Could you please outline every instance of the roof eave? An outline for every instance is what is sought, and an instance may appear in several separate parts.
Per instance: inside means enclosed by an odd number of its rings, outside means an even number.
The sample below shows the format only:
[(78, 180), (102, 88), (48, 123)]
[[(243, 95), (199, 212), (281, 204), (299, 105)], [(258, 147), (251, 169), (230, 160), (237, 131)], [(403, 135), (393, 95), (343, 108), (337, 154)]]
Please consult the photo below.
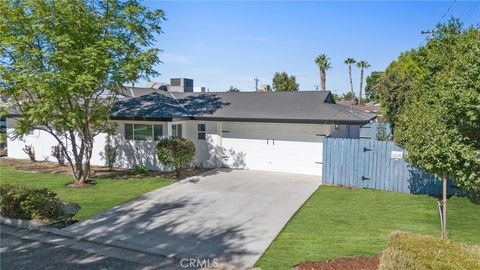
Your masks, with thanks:
[(315, 124), (331, 124), (352, 125), (362, 125), (368, 123), (373, 119), (357, 120), (345, 120), (311, 119), (284, 119), (262, 118), (245, 118), (223, 117), (212, 117), (199, 116), (191, 118), (193, 120), (206, 121), (213, 121), (236, 122), (255, 122), (278, 123), (292, 123)]

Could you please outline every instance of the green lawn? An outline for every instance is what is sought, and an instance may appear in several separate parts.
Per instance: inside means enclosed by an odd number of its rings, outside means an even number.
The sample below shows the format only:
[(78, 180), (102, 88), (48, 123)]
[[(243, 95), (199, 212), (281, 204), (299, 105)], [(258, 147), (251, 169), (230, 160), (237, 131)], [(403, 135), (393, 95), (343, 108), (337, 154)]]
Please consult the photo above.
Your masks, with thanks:
[[(263, 269), (291, 269), (290, 267), (304, 260), (322, 260), (364, 255), (371, 255), (379, 253), (386, 247), (388, 234), (395, 230), (400, 230), (439, 236), (439, 225), (437, 205), (437, 199), (423, 195), (414, 195), (370, 190), (350, 189), (335, 187), (321, 186), (289, 222), (283, 230), (256, 264)], [(470, 244), (480, 244), (480, 205), (473, 204), (466, 198), (453, 197), (448, 203), (447, 212), (447, 220), (450, 239)]]
[(56, 192), (62, 200), (77, 203), (81, 206), (81, 211), (73, 218), (79, 220), (86, 219), (98, 213), (113, 207), (114, 206), (139, 196), (147, 192), (170, 184), (175, 182), (175, 180), (158, 178), (130, 179), (126, 180), (122, 179), (96, 179), (97, 184), (86, 188), (66, 188), (65, 184), (72, 182), (72, 178), (66, 175), (60, 174), (34, 173), (16, 171), (13, 167), (7, 166), (0, 166), (0, 181), (4, 183), (19, 184), (36, 187), (46, 187)]

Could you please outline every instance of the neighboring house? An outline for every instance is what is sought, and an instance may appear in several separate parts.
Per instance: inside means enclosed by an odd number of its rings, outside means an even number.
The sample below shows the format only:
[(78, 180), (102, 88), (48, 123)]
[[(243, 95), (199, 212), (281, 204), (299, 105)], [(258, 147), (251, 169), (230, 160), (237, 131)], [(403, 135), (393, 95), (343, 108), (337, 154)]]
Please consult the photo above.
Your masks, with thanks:
[[(220, 92), (199, 93), (173, 92), (144, 88), (127, 88), (132, 97), (119, 100), (112, 109), (111, 118), (118, 123), (118, 129), (110, 141), (118, 146), (117, 166), (128, 167), (143, 165), (153, 169), (165, 169), (158, 161), (155, 154), (156, 140), (166, 136), (175, 136), (187, 138), (195, 143), (196, 151), (193, 165), (207, 167), (222, 167), (241, 168), (316, 175), (322, 175), (322, 163), (323, 141), (325, 137), (359, 138), (359, 127), (373, 120), (376, 115), (356, 110), (335, 103), (330, 92), (311, 91), (289, 92), (246, 92), (234, 93)], [(22, 150), (25, 145), (34, 145), (38, 160), (51, 159), (50, 148), (56, 144), (52, 137), (40, 131), (36, 131), (20, 140), (10, 140), (8, 155), (13, 158), (28, 158)], [(107, 138), (104, 133), (95, 138), (94, 152), (91, 163), (95, 165), (105, 165), (104, 148)], [(15, 119), (11, 117), (6, 120), (9, 132), (15, 125)]]

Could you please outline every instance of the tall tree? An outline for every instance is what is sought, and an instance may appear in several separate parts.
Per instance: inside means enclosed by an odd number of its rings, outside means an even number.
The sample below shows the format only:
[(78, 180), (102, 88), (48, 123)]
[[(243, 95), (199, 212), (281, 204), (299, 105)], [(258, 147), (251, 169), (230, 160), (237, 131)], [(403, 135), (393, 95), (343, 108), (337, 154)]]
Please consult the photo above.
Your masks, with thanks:
[(23, 1), (0, 1), (0, 9), (3, 13), (0, 17), (0, 91), (15, 100), (16, 110), (22, 115), (17, 120), (15, 135), (20, 136), (27, 134), (36, 128), (53, 136), (60, 146), (73, 172), (76, 186), (82, 186), (90, 177), (90, 163), (95, 135), (112, 131), (116, 126), (109, 120), (109, 112), (123, 84), (134, 82), (143, 77), (158, 74), (152, 69), (154, 65), (160, 62), (158, 57), (159, 49), (150, 48), (157, 34), (161, 32), (160, 25), (164, 17), (162, 10), (151, 10), (134, 0), (99, 0), (65, 1), (27, 0)]
[(321, 91), (326, 91), (326, 71), (332, 68), (330, 61), (330, 58), (325, 54), (321, 54), (316, 57), (315, 62), (319, 68), (320, 72), (320, 77)]
[(274, 90), (277, 91), (298, 91), (299, 89), (299, 85), (296, 81), (296, 77), (294, 75), (290, 75), (290, 76), (285, 72), (276, 72), (272, 80), (272, 85)]
[(357, 63), (357, 66), (360, 70), (360, 79), (359, 96), (359, 103), (362, 104), (362, 94), (363, 86), (364, 70), (370, 67), (370, 66), (367, 61), (362, 60)]
[(411, 50), (403, 53), (394, 61), (388, 66), (377, 85), (375, 90), (381, 104), (382, 114), (387, 121), (391, 123), (393, 130), (395, 126), (399, 115), (403, 112), (406, 101), (410, 95), (413, 85), (417, 78), (425, 73), (424, 69), (421, 65), (421, 57), (418, 51)]
[(383, 77), (384, 72), (382, 71), (373, 71), (366, 79), (365, 94), (367, 102), (368, 101), (378, 101), (377, 88), (377, 86)]
[(446, 237), (446, 213), (447, 191), (446, 177), (450, 176), (454, 178), (457, 185), (474, 194), (480, 194), (480, 108), (479, 104), (480, 96), (480, 27), (462, 29), (462, 25), (457, 19), (452, 19), (446, 24), (437, 26), (433, 36), (425, 45), (416, 52), (422, 56), (417, 58), (417, 65), (422, 67), (423, 75), (414, 77), (410, 92), (405, 102), (404, 109), (398, 116), (394, 140), (400, 145), (406, 148), (409, 153), (408, 157), (409, 161), (428, 172), (436, 175), (443, 180), (443, 197), (440, 203), (442, 214), (442, 237)]
[(352, 100), (353, 100), (355, 96), (353, 84), (352, 73), (352, 65), (356, 63), (356, 60), (353, 58), (348, 58), (343, 62), (348, 65), (349, 75), (350, 86), (351, 90), (351, 94)]

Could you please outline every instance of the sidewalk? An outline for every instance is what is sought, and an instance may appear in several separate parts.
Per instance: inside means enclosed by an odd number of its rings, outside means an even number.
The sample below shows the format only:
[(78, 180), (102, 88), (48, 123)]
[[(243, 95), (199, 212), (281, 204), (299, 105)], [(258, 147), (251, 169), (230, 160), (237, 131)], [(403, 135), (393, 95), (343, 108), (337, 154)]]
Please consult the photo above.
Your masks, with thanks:
[(164, 257), (100, 244), (72, 238), (65, 237), (34, 229), (30, 230), (12, 227), (2, 224), (0, 228), (1, 234), (0, 254), (1, 260), (0, 269), (4, 270), (29, 269), (110, 269), (182, 269), (176, 260)]

